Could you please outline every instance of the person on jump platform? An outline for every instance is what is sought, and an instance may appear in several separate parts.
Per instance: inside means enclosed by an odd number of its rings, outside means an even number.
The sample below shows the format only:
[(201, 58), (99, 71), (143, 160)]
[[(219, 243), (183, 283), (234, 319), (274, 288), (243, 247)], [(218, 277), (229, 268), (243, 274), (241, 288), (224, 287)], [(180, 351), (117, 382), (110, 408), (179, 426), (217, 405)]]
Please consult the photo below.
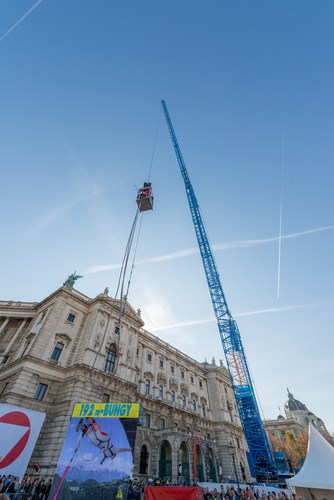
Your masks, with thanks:
[(102, 464), (107, 458), (114, 459), (117, 453), (122, 452), (132, 452), (131, 448), (128, 449), (118, 448), (111, 444), (109, 436), (107, 433), (102, 432), (100, 427), (97, 423), (94, 418), (90, 417), (85, 419), (80, 419), (76, 427), (76, 432), (80, 432), (77, 445), (75, 452), (77, 452), (81, 443), (82, 438), (86, 435), (92, 444), (97, 447), (103, 452), (104, 456), (100, 463)]

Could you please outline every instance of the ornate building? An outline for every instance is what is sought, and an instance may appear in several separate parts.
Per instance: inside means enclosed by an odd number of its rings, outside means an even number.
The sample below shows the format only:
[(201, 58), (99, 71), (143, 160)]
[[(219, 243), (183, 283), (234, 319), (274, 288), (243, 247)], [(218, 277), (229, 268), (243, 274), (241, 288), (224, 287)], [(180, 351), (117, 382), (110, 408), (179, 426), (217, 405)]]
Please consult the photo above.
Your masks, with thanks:
[(296, 439), (298, 435), (308, 432), (309, 424), (310, 422), (320, 433), (328, 433), (324, 423), (321, 419), (315, 416), (314, 413), (310, 412), (307, 407), (293, 396), (287, 388), (288, 395), (288, 399), (285, 404), (284, 409), (286, 417), (285, 419), (283, 415), (279, 415), (276, 420), (274, 419), (268, 419), (264, 421), (265, 428), (269, 437), (274, 436), (283, 442), (286, 441), (286, 431), (290, 431)]
[[(74, 402), (127, 402), (140, 402), (144, 409), (144, 425), (138, 429), (133, 458), (133, 475), (144, 479), (150, 477), (170, 478), (173, 483), (177, 481), (179, 464), (182, 463), (182, 472), (188, 484), (192, 483), (194, 446), (197, 452), (197, 477), (199, 481), (235, 477), (228, 447), (231, 442), (237, 450), (235, 458), (240, 481), (251, 479), (246, 456), (247, 446), (240, 420), (228, 371), (222, 362), (218, 367), (213, 359), (211, 364), (197, 362), (144, 329), (144, 324), (139, 312), (126, 304), (121, 330), (118, 323), (120, 303), (116, 301), (104, 342), (103, 338), (113, 300), (108, 295), (108, 290), (92, 299), (66, 284), (38, 303), (0, 301), (0, 402), (45, 412), (46, 417), (32, 457), (41, 465), (40, 475), (49, 476), (54, 474), (67, 430)], [(117, 364), (116, 375), (109, 386), (102, 390), (96, 390), (91, 382), (92, 365), (94, 386), (105, 387), (111, 379), (111, 373)], [(223, 473), (218, 477), (219, 467)]]

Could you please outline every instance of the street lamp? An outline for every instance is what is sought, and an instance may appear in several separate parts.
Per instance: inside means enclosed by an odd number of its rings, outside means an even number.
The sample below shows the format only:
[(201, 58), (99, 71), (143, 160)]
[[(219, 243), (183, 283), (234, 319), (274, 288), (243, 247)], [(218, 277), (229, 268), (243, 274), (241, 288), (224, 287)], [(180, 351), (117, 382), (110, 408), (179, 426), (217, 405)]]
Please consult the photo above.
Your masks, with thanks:
[(236, 465), (235, 461), (236, 447), (234, 446), (233, 445), (231, 441), (228, 447), (230, 453), (232, 457), (234, 468), (235, 473), (237, 482), (238, 490), (240, 489), (239, 482)]

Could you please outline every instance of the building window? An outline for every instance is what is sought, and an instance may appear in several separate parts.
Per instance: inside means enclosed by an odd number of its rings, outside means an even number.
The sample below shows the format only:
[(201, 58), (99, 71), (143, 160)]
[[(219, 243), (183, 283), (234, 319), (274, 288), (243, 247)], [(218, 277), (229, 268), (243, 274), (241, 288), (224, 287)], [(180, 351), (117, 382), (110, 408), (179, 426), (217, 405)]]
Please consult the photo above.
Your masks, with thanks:
[(139, 348), (137, 348), (137, 352), (136, 354), (138, 357), (139, 353)]
[(39, 383), (39, 384), (36, 390), (35, 394), (33, 398), (38, 400), (41, 401), (43, 400), (46, 390), (48, 386), (45, 384)]
[(115, 361), (116, 355), (116, 349), (114, 345), (111, 345), (108, 350), (106, 356), (105, 367), (105, 371), (113, 372), (114, 370)]
[(171, 373), (174, 373), (174, 366), (171, 366)]
[(102, 403), (108, 403), (110, 398), (109, 394), (103, 394), (102, 397)]
[(159, 397), (161, 397), (162, 399), (163, 395), (163, 386), (159, 386)]
[(201, 389), (202, 387), (202, 381), (199, 381), (199, 385)]
[(52, 360), (58, 361), (61, 353), (64, 346), (62, 343), (57, 342), (54, 349), (52, 354), (51, 357)]
[(160, 367), (163, 367), (163, 362), (164, 361), (160, 360)]
[(178, 423), (176, 422), (174, 422), (173, 427), (176, 428), (178, 427)]
[(150, 363), (152, 359), (152, 358), (151, 354), (149, 354), (147, 355), (147, 359)]
[(173, 391), (171, 391), (171, 401), (174, 402), (175, 402), (175, 392)]
[(147, 474), (148, 472), (148, 464), (149, 452), (148, 454), (146, 445), (143, 445), (141, 449), (140, 455), (140, 459), (139, 474)]
[(237, 446), (240, 450), (240, 443), (238, 438), (236, 438)]
[(194, 400), (192, 401), (193, 411), (196, 411), (196, 401)]
[(70, 313), (67, 318), (67, 321), (73, 323), (75, 318), (75, 315), (74, 315)]
[(148, 380), (146, 380), (145, 385), (145, 394), (148, 395), (150, 394), (150, 381)]
[(182, 398), (182, 402), (184, 407), (186, 407), (186, 398), (183, 394)]
[(115, 334), (119, 335), (119, 332), (120, 330), (118, 326), (116, 326), (114, 332)]
[(191, 383), (194, 383), (194, 380), (192, 375), (190, 378)]
[(185, 432), (190, 432), (190, 427), (188, 426), (186, 426), (185, 430), (187, 431)]
[(145, 416), (145, 427), (149, 428), (150, 426), (150, 416), (151, 415), (147, 414)]
[(211, 436), (210, 437), (210, 433), (207, 434), (207, 439), (210, 440)]
[(160, 429), (165, 429), (165, 420), (164, 419), (160, 419)]
[(181, 371), (181, 378), (185, 379), (184, 378), (184, 373), (185, 372)]
[(203, 418), (205, 418), (206, 417), (205, 406), (203, 403), (202, 408)]

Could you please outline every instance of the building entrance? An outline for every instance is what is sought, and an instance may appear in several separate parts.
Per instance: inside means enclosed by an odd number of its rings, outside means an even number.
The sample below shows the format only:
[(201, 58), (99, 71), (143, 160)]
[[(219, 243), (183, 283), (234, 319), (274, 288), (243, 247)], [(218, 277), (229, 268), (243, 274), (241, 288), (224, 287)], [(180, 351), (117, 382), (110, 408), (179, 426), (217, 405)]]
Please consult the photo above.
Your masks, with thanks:
[(163, 441), (163, 442), (160, 449), (159, 464), (159, 477), (161, 480), (165, 480), (168, 478), (170, 482), (172, 475), (172, 458), (171, 447), (168, 441)]

